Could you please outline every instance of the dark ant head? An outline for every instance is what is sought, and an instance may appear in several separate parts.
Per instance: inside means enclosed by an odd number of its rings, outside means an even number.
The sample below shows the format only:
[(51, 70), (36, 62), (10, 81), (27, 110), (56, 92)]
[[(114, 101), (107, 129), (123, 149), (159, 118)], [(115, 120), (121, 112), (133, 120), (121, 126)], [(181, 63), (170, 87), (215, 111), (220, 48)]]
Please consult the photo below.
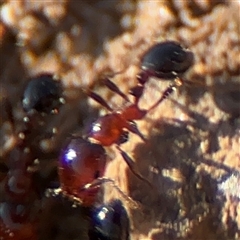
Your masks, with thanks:
[(104, 148), (100, 145), (91, 143), (79, 137), (72, 137), (67, 144), (62, 150), (59, 162), (59, 175), (61, 187), (63, 192), (70, 196), (74, 196), (80, 199), (85, 205), (91, 204), (93, 200), (95, 200), (98, 189), (93, 189), (85, 190), (84, 187), (98, 178), (103, 177), (105, 169), (106, 163), (106, 154)]
[(54, 76), (50, 74), (42, 74), (40, 75), (35, 77), (31, 79), (30, 80), (27, 85), (24, 91), (23, 95), (22, 104), (23, 108), (26, 112), (30, 112), (34, 110), (38, 112), (47, 113), (49, 113), (53, 111), (58, 108), (61, 102), (62, 90), (62, 89), (59, 82), (55, 80), (54, 81)]
[(193, 57), (193, 53), (183, 48), (179, 43), (172, 41), (166, 41), (157, 44), (150, 48), (143, 56), (141, 61), (141, 65), (142, 71), (146, 73), (148, 77), (153, 76), (165, 79), (169, 79), (176, 78), (176, 76), (183, 74), (193, 63), (194, 58)]

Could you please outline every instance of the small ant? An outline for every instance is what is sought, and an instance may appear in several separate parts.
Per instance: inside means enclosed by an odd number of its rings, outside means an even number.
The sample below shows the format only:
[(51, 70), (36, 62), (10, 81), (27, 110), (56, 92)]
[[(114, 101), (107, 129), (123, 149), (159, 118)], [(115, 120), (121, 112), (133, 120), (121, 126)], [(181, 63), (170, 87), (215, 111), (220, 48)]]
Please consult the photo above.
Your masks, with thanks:
[[(142, 135), (134, 121), (142, 119), (154, 108), (160, 104), (164, 100), (178, 87), (182, 85), (185, 80), (180, 77), (193, 65), (193, 53), (183, 48), (179, 43), (172, 41), (165, 41), (167, 42), (162, 42), (155, 45), (144, 54), (141, 61), (141, 72), (137, 75), (138, 85), (130, 90), (130, 94), (134, 96), (134, 103), (130, 103), (128, 96), (123, 93), (114, 83), (107, 78), (104, 79), (104, 83), (109, 89), (123, 98), (128, 103), (128, 106), (115, 112), (101, 96), (91, 91), (87, 92), (88, 96), (96, 101), (110, 111), (108, 115), (101, 116), (93, 123), (89, 132), (87, 135), (87, 139), (98, 143), (103, 146), (110, 146), (115, 144), (123, 158), (135, 176), (151, 185), (141, 174), (137, 172), (136, 168), (132, 159), (120, 147), (120, 145), (128, 141), (128, 133), (131, 132), (139, 136), (144, 142), (146, 138)], [(141, 109), (138, 105), (140, 98), (142, 97), (145, 84), (149, 79), (151, 77), (155, 77), (163, 79), (170, 79), (174, 81), (162, 94), (158, 101), (148, 109)]]

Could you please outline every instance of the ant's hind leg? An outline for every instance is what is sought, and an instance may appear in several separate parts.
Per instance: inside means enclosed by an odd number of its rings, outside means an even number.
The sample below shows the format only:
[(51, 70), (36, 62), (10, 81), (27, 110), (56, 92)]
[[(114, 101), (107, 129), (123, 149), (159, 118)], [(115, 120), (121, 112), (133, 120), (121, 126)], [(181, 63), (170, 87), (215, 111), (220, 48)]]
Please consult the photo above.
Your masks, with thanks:
[(135, 163), (127, 153), (125, 152), (117, 145), (116, 147), (120, 153), (122, 157), (127, 164), (133, 174), (139, 179), (143, 181), (147, 184), (152, 188), (154, 188), (151, 182), (144, 177), (139, 173)]
[(110, 184), (120, 195), (123, 199), (129, 203), (131, 207), (138, 209), (141, 207), (140, 203), (137, 202), (133, 200), (133, 199), (120, 189), (120, 188), (116, 183), (114, 179), (109, 178), (105, 177), (101, 177), (96, 179), (90, 183), (86, 184), (81, 190), (83, 191), (87, 191), (92, 189), (97, 188), (102, 185), (106, 184)]

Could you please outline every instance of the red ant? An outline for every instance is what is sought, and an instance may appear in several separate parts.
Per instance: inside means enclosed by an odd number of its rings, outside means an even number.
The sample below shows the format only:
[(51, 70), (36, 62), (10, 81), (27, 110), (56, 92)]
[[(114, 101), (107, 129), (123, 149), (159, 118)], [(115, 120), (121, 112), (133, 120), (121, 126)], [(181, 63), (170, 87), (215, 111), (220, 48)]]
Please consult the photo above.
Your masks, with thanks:
[[(179, 43), (172, 41), (166, 41), (155, 45), (144, 54), (141, 63), (141, 71), (137, 78), (139, 85), (129, 90), (130, 94), (135, 97), (134, 103), (130, 103), (128, 96), (123, 93), (114, 83), (107, 78), (104, 81), (105, 85), (112, 91), (122, 97), (125, 101), (129, 103), (128, 106), (119, 111), (114, 111), (102, 97), (92, 91), (88, 91), (88, 95), (112, 113), (100, 117), (92, 124), (91, 129), (87, 135), (87, 138), (92, 141), (96, 142), (103, 146), (108, 146), (115, 144), (117, 148), (120, 152), (123, 158), (133, 173), (140, 179), (145, 181), (151, 185), (137, 170), (133, 161), (120, 147), (120, 145), (128, 140), (128, 131), (138, 135), (144, 142), (146, 140), (138, 129), (134, 120), (138, 120), (142, 119), (154, 108), (164, 100), (178, 87), (182, 85), (185, 80), (182, 80), (181, 75), (185, 73), (193, 63), (193, 53), (183, 48)], [(139, 101), (142, 96), (145, 84), (150, 77), (157, 77), (163, 79), (173, 79), (174, 82), (163, 92), (159, 100), (152, 106), (148, 109), (141, 109), (138, 105)]]
[[(137, 77), (139, 85), (130, 90), (131, 94), (135, 97), (134, 103), (130, 103), (128, 96), (123, 93), (113, 82), (106, 78), (104, 82), (109, 89), (123, 98), (129, 105), (120, 111), (114, 111), (101, 96), (91, 91), (87, 91), (87, 94), (93, 99), (109, 110), (111, 113), (100, 117), (93, 123), (90, 130), (85, 139), (79, 137), (71, 138), (68, 144), (63, 148), (59, 164), (59, 173), (61, 185), (61, 191), (65, 192), (68, 196), (72, 196), (81, 200), (81, 204), (90, 205), (94, 202), (98, 191), (95, 187), (106, 181), (110, 181), (110, 179), (103, 178), (106, 162), (106, 154), (103, 146), (110, 146), (114, 143), (133, 173), (139, 178), (147, 183), (152, 187), (152, 184), (138, 172), (132, 159), (119, 146), (128, 140), (128, 131), (136, 134), (145, 141), (144, 137), (138, 129), (134, 120), (144, 119), (145, 115), (159, 104), (171, 94), (175, 89), (184, 82), (180, 77), (193, 63), (193, 54), (185, 50), (176, 42), (168, 41), (153, 46), (143, 57), (141, 65), (142, 71)], [(165, 90), (159, 100), (151, 107), (147, 110), (139, 108), (138, 103), (143, 93), (144, 85), (152, 75), (154, 76), (174, 79), (174, 83)]]

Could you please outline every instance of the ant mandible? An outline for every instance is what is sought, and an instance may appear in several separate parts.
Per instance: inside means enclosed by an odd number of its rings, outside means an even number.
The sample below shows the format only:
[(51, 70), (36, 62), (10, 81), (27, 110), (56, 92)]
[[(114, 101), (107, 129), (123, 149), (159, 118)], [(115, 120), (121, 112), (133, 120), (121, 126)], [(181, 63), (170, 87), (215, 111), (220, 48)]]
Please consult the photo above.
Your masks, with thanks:
[[(142, 119), (153, 109), (157, 106), (171, 94), (173, 93), (175, 89), (187, 81), (182, 79), (181, 77), (193, 64), (193, 54), (190, 50), (185, 49), (178, 43), (174, 41), (167, 41), (158, 43), (149, 49), (143, 56), (141, 60), (141, 72), (137, 75), (138, 85), (130, 90), (130, 94), (134, 96), (134, 101), (132, 104), (127, 95), (122, 92), (110, 79), (106, 78), (104, 79), (104, 83), (109, 89), (123, 98), (129, 105), (124, 108), (115, 112), (104, 99), (99, 95), (90, 90), (86, 93), (93, 99), (110, 111), (108, 115), (101, 116), (93, 123), (89, 132), (87, 135), (87, 139), (98, 143), (103, 146), (109, 146), (115, 144), (123, 158), (135, 176), (145, 181), (147, 180), (137, 171), (134, 163), (130, 156), (120, 148), (120, 145), (128, 141), (128, 133), (131, 132), (139, 136), (144, 142), (146, 138), (142, 135), (134, 121)], [(158, 101), (148, 109), (141, 109), (139, 106), (139, 101), (143, 94), (145, 83), (148, 81), (150, 77), (156, 77), (162, 80), (170, 79), (174, 81), (162, 94)]]

